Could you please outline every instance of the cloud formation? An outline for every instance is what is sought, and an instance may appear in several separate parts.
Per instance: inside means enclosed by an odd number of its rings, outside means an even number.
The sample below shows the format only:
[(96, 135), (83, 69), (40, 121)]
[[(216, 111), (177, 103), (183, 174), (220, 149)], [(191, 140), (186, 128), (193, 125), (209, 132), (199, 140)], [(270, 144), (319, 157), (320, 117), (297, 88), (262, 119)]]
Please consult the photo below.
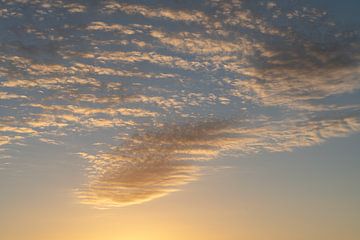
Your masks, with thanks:
[[(336, 22), (326, 10), (281, 1), (261, 2), (233, 0), (224, 1), (208, 0), (193, 6), (184, 4), (176, 9), (170, 1), (157, 1), (152, 4), (131, 3), (126, 1), (5, 0), (0, 3), (0, 30), (7, 33), (0, 37), (0, 106), (2, 110), (0, 117), (0, 145), (8, 148), (0, 153), (7, 154), (15, 144), (36, 141), (56, 145), (67, 144), (67, 138), (85, 134), (95, 141), (78, 155), (88, 161), (87, 176), (88, 182), (75, 191), (82, 203), (103, 207), (122, 206), (145, 202), (179, 190), (181, 186), (199, 178), (206, 167), (206, 162), (231, 154), (255, 154), (261, 151), (276, 152), (317, 145), (332, 137), (343, 137), (360, 131), (360, 103), (357, 99), (360, 87), (360, 60), (359, 29), (353, 26), (344, 26)], [(105, 131), (108, 136), (107, 141), (96, 139)]]

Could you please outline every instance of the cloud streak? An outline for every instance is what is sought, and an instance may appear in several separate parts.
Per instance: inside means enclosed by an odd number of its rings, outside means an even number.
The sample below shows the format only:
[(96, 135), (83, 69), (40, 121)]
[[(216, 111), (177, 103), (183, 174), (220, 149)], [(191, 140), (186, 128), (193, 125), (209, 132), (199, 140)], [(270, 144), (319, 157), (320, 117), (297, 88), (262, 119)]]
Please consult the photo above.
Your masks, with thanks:
[[(193, 7), (186, 5), (176, 10), (170, 2), (160, 1), (155, 5), (134, 4), (123, 1), (51, 1), (29, 0), (25, 1), (2, 1), (0, 8), (1, 31), (9, 33), (0, 37), (0, 106), (2, 110), (0, 117), (0, 145), (10, 148), (20, 141), (24, 142), (39, 141), (46, 144), (67, 145), (67, 138), (86, 134), (94, 140), (79, 155), (87, 161), (86, 182), (76, 192), (81, 202), (101, 208), (143, 203), (182, 189), (183, 185), (196, 180), (206, 171), (206, 162), (231, 154), (255, 154), (262, 151), (276, 152), (289, 151), (295, 148), (313, 146), (335, 137), (344, 137), (360, 131), (359, 103), (354, 96), (358, 96), (360, 87), (360, 60), (359, 29), (351, 26), (350, 31), (332, 19), (326, 11), (292, 3), (286, 6), (280, 0), (266, 3), (234, 0), (224, 1), (210, 0)], [(105, 131), (108, 137), (106, 141), (98, 139)]]

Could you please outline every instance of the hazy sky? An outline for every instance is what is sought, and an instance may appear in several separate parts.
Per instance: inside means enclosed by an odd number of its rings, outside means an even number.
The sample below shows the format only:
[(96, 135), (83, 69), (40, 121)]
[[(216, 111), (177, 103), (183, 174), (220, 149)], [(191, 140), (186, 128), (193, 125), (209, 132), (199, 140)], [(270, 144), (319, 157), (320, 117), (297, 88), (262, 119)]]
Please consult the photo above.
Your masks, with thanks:
[(196, 1), (180, 0), (128, 1), (98, 0), (76, 1), (54, 0), (0, 0), (0, 203), (0, 240), (80, 239), (95, 240), (166, 240), (170, 239), (223, 240), (339, 240), (356, 240), (360, 238), (360, 144), (360, 2), (355, 0), (337, 1), (314, 0), (298, 1), (202, 0)]

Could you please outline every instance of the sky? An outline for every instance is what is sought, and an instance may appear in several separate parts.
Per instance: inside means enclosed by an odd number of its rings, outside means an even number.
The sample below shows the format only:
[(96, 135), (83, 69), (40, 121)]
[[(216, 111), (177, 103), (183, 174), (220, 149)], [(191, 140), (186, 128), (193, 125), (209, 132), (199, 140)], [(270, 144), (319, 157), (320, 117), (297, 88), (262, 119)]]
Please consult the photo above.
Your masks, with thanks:
[(359, 1), (292, 0), (262, 1), (236, 0), (136, 0), (132, 1), (100, 0), (75, 1), (55, 0), (0, 0), (0, 167), (0, 240), (78, 239), (97, 240), (160, 240), (164, 239), (229, 240), (310, 240), (360, 239), (360, 162), (358, 158), (360, 154), (360, 30)]

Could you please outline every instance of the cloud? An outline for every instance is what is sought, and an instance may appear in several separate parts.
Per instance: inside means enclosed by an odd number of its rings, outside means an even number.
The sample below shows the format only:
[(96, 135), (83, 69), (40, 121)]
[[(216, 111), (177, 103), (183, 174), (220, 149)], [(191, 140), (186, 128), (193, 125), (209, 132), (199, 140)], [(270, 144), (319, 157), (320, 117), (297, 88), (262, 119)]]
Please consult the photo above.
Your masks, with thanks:
[(93, 22), (85, 29), (90, 30), (96, 30), (109, 31), (109, 32), (113, 31), (124, 34), (129, 35), (135, 34), (136, 32), (132, 29), (128, 27), (118, 24), (109, 24), (102, 22)]
[(115, 1), (107, 1), (104, 6), (103, 11), (110, 14), (120, 11), (132, 15), (134, 14), (141, 15), (147, 18), (161, 18), (168, 19), (174, 21), (180, 21), (192, 23), (196, 23), (205, 24), (209, 22), (209, 17), (202, 12), (193, 10), (191, 11), (175, 10), (167, 8), (152, 8), (145, 5), (129, 4), (119, 3)]
[(6, 92), (0, 92), (0, 99), (3, 100), (18, 99), (28, 98), (26, 96), (22, 95), (13, 94)]
[(154, 30), (149, 34), (153, 37), (159, 40), (162, 44), (167, 45), (173, 47), (175, 51), (182, 51), (193, 54), (203, 54), (236, 53), (247, 54), (253, 49), (251, 46), (251, 42), (245, 38), (238, 38), (236, 43), (227, 41), (220, 40), (216, 40), (208, 38), (202, 37), (201, 34), (197, 34), (188, 32), (182, 32), (175, 34), (170, 34)]
[(81, 156), (89, 161), (92, 166), (88, 169), (90, 182), (83, 188), (76, 191), (82, 203), (94, 205), (101, 208), (138, 204), (158, 198), (179, 190), (180, 186), (197, 179), (202, 173), (203, 167), (199, 163), (214, 159), (221, 154), (225, 155), (232, 152), (247, 154), (262, 151), (270, 151), (277, 152), (290, 151), (294, 148), (316, 145), (331, 137), (345, 136), (354, 131), (360, 131), (360, 118), (344, 118), (342, 119), (329, 119), (317, 120), (305, 119), (299, 120), (291, 119), (280, 121), (257, 122), (256, 124), (237, 120), (229, 121), (223, 120), (202, 122), (194, 124), (183, 124), (166, 126), (157, 131), (143, 132), (126, 139), (124, 144), (108, 153), (103, 153), (92, 155), (85, 153), (80, 153)]
[(199, 62), (192, 61), (188, 61), (181, 58), (167, 55), (162, 55), (155, 52), (140, 52), (136, 51), (126, 52), (119, 52), (112, 51), (110, 52), (99, 52), (88, 57), (90, 58), (94, 58), (100, 61), (104, 61), (127, 62), (131, 63), (146, 62), (153, 63), (153, 64), (166, 66), (174, 68), (181, 68), (187, 70), (192, 70), (194, 71), (198, 69), (201, 70), (207, 69), (206, 68), (203, 63)]
[[(102, 207), (121, 206), (145, 202), (168, 194), (179, 190), (179, 186), (197, 179), (199, 174), (200, 166), (196, 166), (187, 161), (190, 159), (194, 161), (211, 157), (217, 154), (216, 145), (220, 144), (223, 133), (219, 132), (217, 127), (224, 124), (220, 122), (210, 122), (194, 125), (189, 124), (184, 126), (178, 125), (168, 126), (157, 132), (146, 132), (132, 137), (126, 140), (124, 144), (111, 152), (94, 156), (86, 153), (81, 154), (84, 158), (88, 159), (93, 165), (90, 170), (90, 182), (85, 189), (81, 189), (78, 193), (83, 203), (95, 205)], [(219, 140), (209, 140), (209, 137), (214, 137)], [(190, 158), (183, 158), (186, 156)]]
[[(25, 143), (31, 139), (54, 145), (66, 145), (68, 136), (77, 141), (85, 134), (89, 140), (88, 146), (83, 146), (80, 156), (88, 160), (87, 176), (89, 181), (77, 190), (81, 202), (99, 207), (122, 206), (145, 202), (181, 190), (183, 185), (198, 179), (206, 170), (206, 162), (232, 154), (255, 154), (262, 151), (279, 152), (320, 144), (331, 138), (347, 136), (360, 131), (359, 103), (356, 97), (359, 93), (360, 58), (359, 29), (355, 26), (346, 27), (334, 21), (325, 11), (291, 2), (286, 5), (278, 1), (266, 2), (232, 0), (226, 1), (210, 0), (193, 5), (182, 3), (181, 9), (166, 1), (154, 6), (108, 1), (67, 2), (61, 1), (16, 0), (2, 2), (0, 13), (1, 31), (8, 33), (0, 38), (0, 95), (1, 103), (0, 144), (10, 149), (20, 142)], [(105, 135), (108, 139), (98, 139)]]
[(65, 8), (71, 13), (83, 13), (87, 11), (87, 7), (84, 5), (77, 3), (72, 3), (64, 5), (64, 9)]

